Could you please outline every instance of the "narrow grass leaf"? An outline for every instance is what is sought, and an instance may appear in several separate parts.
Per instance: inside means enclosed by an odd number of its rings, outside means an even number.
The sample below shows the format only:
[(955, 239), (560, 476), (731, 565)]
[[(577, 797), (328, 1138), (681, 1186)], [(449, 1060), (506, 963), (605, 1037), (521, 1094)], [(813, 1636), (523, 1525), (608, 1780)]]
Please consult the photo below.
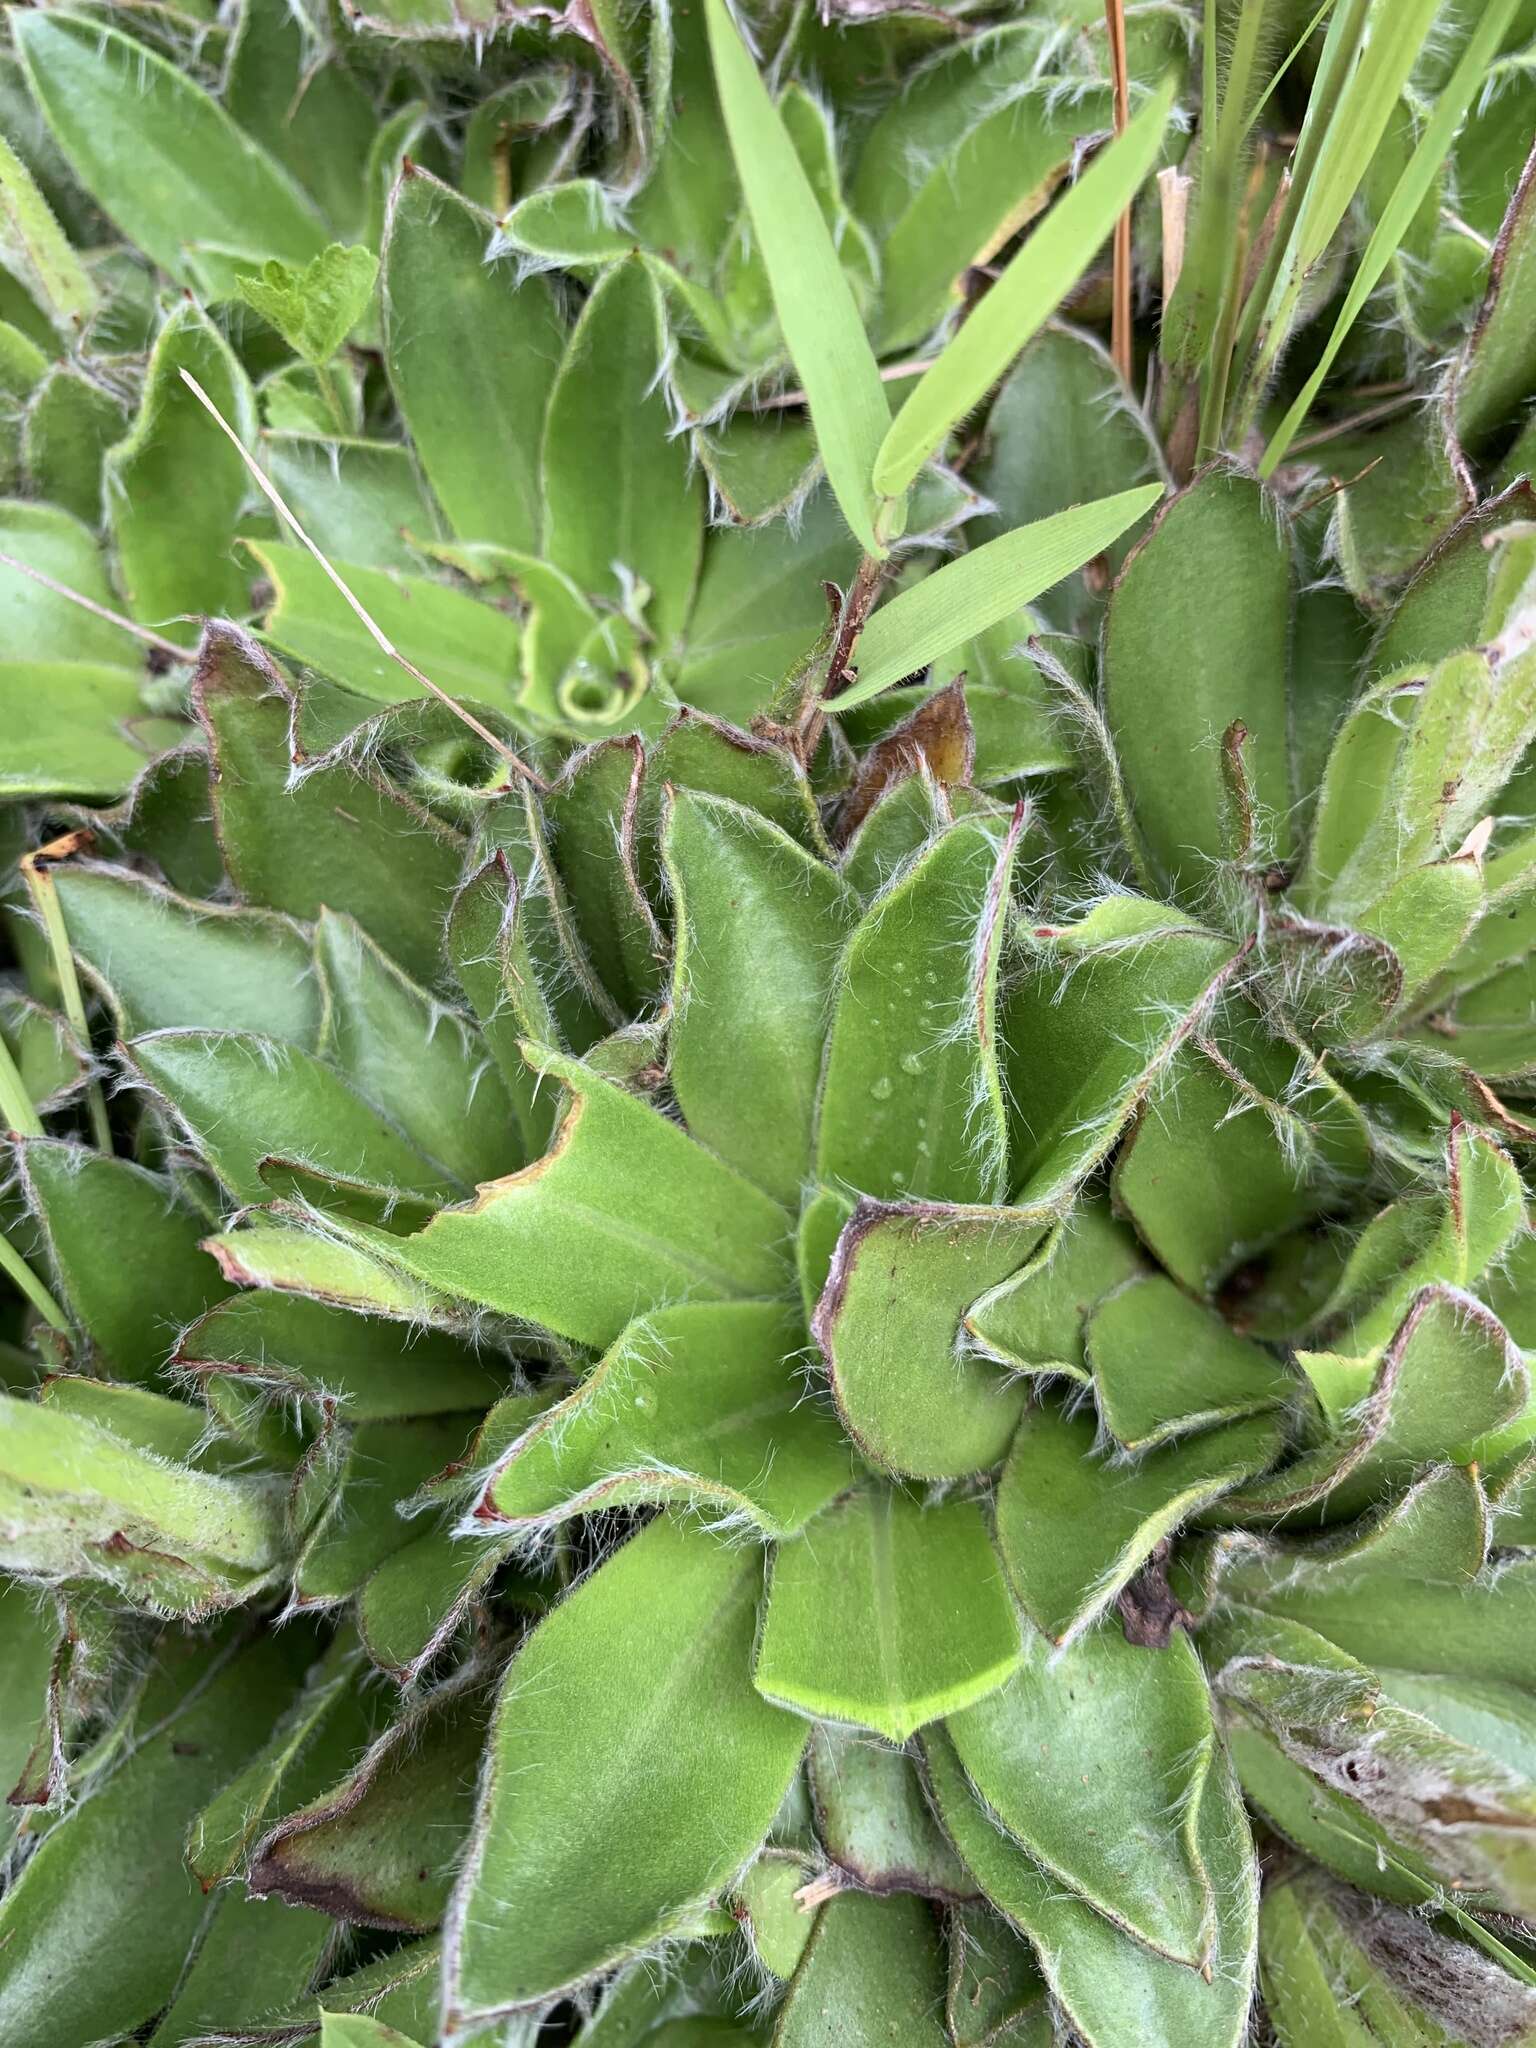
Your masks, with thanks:
[(1163, 486), (1154, 483), (1075, 507), (1004, 535), (951, 562), (877, 611), (859, 639), (856, 681), (829, 706), (840, 713), (871, 698), (1027, 604), (1107, 548), (1157, 501)]
[(1501, 45), (1517, 0), (1493, 0), (1476, 24), (1453, 75), (1437, 100), (1416, 146), (1367, 245), (1327, 343), (1304, 387), (1272, 436), (1259, 466), (1259, 477), (1268, 480), (1285, 457), (1366, 302), (1390, 264), (1452, 148), (1459, 125), (1486, 78), (1489, 62)]
[(1052, 209), (909, 396), (878, 449), (872, 474), (876, 490), (892, 496), (907, 488), (953, 426), (976, 405), (1022, 347), (1062, 303), (1134, 197), (1158, 155), (1173, 99), (1173, 81), (1167, 81), (1129, 127)]
[(771, 97), (730, 18), (726, 0), (707, 0), (707, 15), (715, 72), (726, 126), (788, 350), (804, 389), (828, 479), (850, 528), (869, 554), (885, 554), (875, 531), (872, 472), (890, 417), (876, 359), (866, 336), (847, 277), (813, 189)]

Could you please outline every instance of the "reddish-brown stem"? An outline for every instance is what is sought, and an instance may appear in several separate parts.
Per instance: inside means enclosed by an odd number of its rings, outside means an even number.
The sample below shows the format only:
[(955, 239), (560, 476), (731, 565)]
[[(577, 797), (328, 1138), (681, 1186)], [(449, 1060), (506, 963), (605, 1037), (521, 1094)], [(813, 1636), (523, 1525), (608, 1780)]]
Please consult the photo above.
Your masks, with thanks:
[[(1112, 356), (1123, 379), (1129, 386), (1134, 372), (1132, 317), (1132, 214), (1128, 207), (1116, 224), (1113, 248)], [(1124, 133), (1129, 121), (1129, 87), (1124, 0), (1105, 0), (1112, 75), (1114, 125), (1117, 136)]]

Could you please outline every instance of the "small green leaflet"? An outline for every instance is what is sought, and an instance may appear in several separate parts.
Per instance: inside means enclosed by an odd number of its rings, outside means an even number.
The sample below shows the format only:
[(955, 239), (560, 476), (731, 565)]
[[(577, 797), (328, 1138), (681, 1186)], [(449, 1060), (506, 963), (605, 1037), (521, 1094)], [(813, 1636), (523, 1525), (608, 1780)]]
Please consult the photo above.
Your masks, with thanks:
[(333, 243), (301, 268), (271, 258), (256, 275), (242, 275), (235, 280), (240, 297), (280, 334), (304, 361), (315, 367), (329, 361), (362, 317), (370, 301), (379, 268), (377, 258), (364, 246)]
[(1107, 548), (1162, 495), (1162, 484), (1150, 484), (1066, 510), (1008, 533), (947, 564), (876, 611), (858, 641), (856, 681), (827, 705), (839, 714), (875, 696), (1027, 604)]
[(868, 553), (881, 557), (887, 552), (876, 533), (871, 475), (889, 424), (889, 405), (845, 272), (812, 187), (779, 114), (730, 17), (725, 0), (706, 0), (707, 21), (719, 95), (733, 154), (762, 253), (789, 354), (802, 381), (829, 482), (850, 528)]

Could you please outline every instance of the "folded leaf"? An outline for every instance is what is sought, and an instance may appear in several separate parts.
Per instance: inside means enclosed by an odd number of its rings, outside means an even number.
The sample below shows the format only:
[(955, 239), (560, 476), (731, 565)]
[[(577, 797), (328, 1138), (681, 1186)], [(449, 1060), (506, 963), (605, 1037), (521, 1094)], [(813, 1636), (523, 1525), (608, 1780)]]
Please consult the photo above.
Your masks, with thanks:
[(212, 808), (230, 878), (244, 899), (311, 919), (323, 905), (352, 914), (417, 979), (429, 982), (437, 972), (442, 922), (460, 878), (462, 845), (450, 831), (367, 769), (321, 767), (290, 789), (291, 720), (298, 707), (287, 685), (255, 643), (234, 627), (214, 625), (206, 633), (194, 688), (194, 704), (210, 738)]
[(484, 1741), (490, 1702), (487, 1686), (472, 1679), (442, 1686), (392, 1724), (346, 1777), (282, 1820), (257, 1846), (247, 1880), (253, 1893), (311, 1905), (349, 1922), (405, 1932), (428, 1931), (439, 1924), (474, 1811), (476, 1767)]
[(400, 1510), (412, 1503), (419, 1487), (462, 1455), (471, 1438), (476, 1417), (468, 1412), (410, 1420), (362, 1423), (352, 1433), (345, 1460), (323, 1516), (294, 1565), (294, 1596), (299, 1605), (348, 1599), (377, 1567), (421, 1533)]
[(1039, 1249), (1018, 1272), (979, 1298), (963, 1319), (965, 1336), (974, 1347), (1010, 1370), (1062, 1375), (1084, 1383), (1090, 1378), (1084, 1337), (1087, 1317), (1097, 1300), (1146, 1270), (1136, 1240), (1100, 1201), (1083, 1200), (1047, 1235)]
[(1087, 1342), (1096, 1398), (1107, 1428), (1128, 1451), (1138, 1451), (1187, 1433), (1285, 1405), (1298, 1392), (1298, 1379), (1261, 1347), (1236, 1335), (1217, 1314), (1190, 1300), (1163, 1276), (1149, 1275), (1132, 1281), (1103, 1300), (1088, 1319)]
[(1163, 906), (1130, 895), (1107, 897), (1074, 926), (1037, 928), (1020, 977), (1002, 1006), (1005, 1071), (1012, 1108), (1011, 1173), (1023, 1202), (1058, 1200), (1105, 1156), (1157, 1071), (1195, 1024), (1233, 958), (1233, 946)]
[(996, 1513), (998, 1542), (1010, 1582), (1029, 1619), (1056, 1643), (1069, 1643), (1097, 1620), (1161, 1546), (1188, 1520), (1272, 1462), (1281, 1448), (1280, 1428), (1268, 1418), (1237, 1422), (1126, 1463), (1094, 1458), (1096, 1432), (1092, 1419), (1041, 1403), (1023, 1416), (998, 1485)]
[(999, 1196), (1006, 1176), (1006, 1118), (997, 1061), (997, 978), (1020, 822), (1001, 841), (986, 819), (961, 819), (919, 857), (872, 906), (853, 933), (841, 966), (817, 1117), (816, 1169), (821, 1180), (876, 1198), (982, 1202)]
[(962, 1318), (970, 1303), (1019, 1269), (1043, 1239), (1049, 1219), (1039, 1213), (1012, 1209), (880, 1204), (864, 1198), (843, 1230), (812, 1327), (829, 1367), (842, 1424), (866, 1458), (890, 1471), (920, 1478), (954, 1478), (995, 1465), (1005, 1453), (1026, 1396), (1022, 1384), (1010, 1384), (992, 1363), (966, 1355), (961, 1345)]
[[(473, 1206), (444, 1210), (416, 1236), (375, 1241), (391, 1260), (413, 1276), (590, 1345), (610, 1344), (632, 1317), (684, 1294), (705, 1301), (780, 1294), (789, 1279), (780, 1248), (789, 1224), (777, 1205), (657, 1112), (574, 1060), (529, 1047), (533, 1065), (571, 1090), (572, 1105), (548, 1155), (520, 1173), (486, 1186)], [(574, 1273), (584, 1274), (584, 1285), (572, 1291)]]
[(493, 1399), (508, 1377), (494, 1354), (482, 1355), (440, 1333), (406, 1330), (305, 1297), (258, 1289), (224, 1301), (180, 1332), (172, 1361), (178, 1372), (234, 1374), (262, 1391), (337, 1404), (345, 1420), (389, 1420), (476, 1408)]
[(776, 1552), (753, 1681), (765, 1697), (817, 1717), (869, 1727), (893, 1742), (903, 1742), (924, 1724), (954, 1712), (1002, 1684), (1019, 1660), (1019, 1630), (979, 1508), (963, 1500), (925, 1508), (898, 1489), (870, 1487), (830, 1507)]
[(513, 1445), (487, 1481), (477, 1512), (490, 1531), (498, 1521), (548, 1526), (572, 1516), (649, 1501), (691, 1501), (725, 1519), (740, 1518), (773, 1535), (792, 1534), (852, 1480), (852, 1461), (831, 1418), (806, 1398), (797, 1355), (805, 1335), (796, 1313), (773, 1303), (689, 1303), (660, 1309), (629, 1326), (576, 1392), (541, 1415)]
[(389, 1105), (391, 1115), (414, 1144), (461, 1184), (475, 1184), (511, 1170), (523, 1162), (512, 1103), (477, 1029), (410, 982), (353, 919), (322, 910), (315, 928), (315, 958), (327, 999), (323, 1054), (364, 1096)]
[[(387, 572), (343, 560), (332, 565), (393, 644), (445, 691), (458, 698), (510, 710), (519, 666), (519, 630), (514, 619), (455, 588), (424, 576)], [(382, 650), (318, 562), (298, 544), (262, 540), (247, 545), (274, 588), (275, 599), (263, 625), (264, 638), (281, 653), (319, 669), (359, 696), (385, 705), (424, 695), (417, 683)]]
[(187, 300), (171, 313), (153, 345), (137, 417), (129, 434), (106, 458), (105, 496), (128, 612), (189, 645), (197, 639), (198, 614), (245, 613), (249, 591), (231, 550), (249, 482), (240, 455), (183, 379), (194, 376), (243, 442), (255, 433), (254, 403), (245, 371), (201, 307)]
[(246, 1032), (161, 1031), (133, 1040), (123, 1055), (145, 1085), (160, 1096), (190, 1131), (232, 1193), (245, 1202), (261, 1202), (266, 1190), (259, 1168), (268, 1157), (284, 1157), (388, 1189), (439, 1197), (456, 1192), (460, 1184), (416, 1149), (385, 1117), (328, 1067), (296, 1047)]

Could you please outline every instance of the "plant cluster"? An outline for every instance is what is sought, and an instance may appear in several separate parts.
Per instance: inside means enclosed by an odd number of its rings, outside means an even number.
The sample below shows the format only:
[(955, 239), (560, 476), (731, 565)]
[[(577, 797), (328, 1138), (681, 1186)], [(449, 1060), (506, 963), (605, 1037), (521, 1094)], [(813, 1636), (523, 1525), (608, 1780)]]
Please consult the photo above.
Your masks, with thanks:
[(1517, 0), (1050, 0), (1021, 10), (897, 0), (772, 5), (263, 0), (12, 7), (0, 141), (0, 1129), (0, 2047), (491, 2048), (1240, 2048), (1513, 2048), (1536, 2041), (1536, 1260), (1524, 1177), (1536, 1139), (1536, 155), (1536, 9)]

